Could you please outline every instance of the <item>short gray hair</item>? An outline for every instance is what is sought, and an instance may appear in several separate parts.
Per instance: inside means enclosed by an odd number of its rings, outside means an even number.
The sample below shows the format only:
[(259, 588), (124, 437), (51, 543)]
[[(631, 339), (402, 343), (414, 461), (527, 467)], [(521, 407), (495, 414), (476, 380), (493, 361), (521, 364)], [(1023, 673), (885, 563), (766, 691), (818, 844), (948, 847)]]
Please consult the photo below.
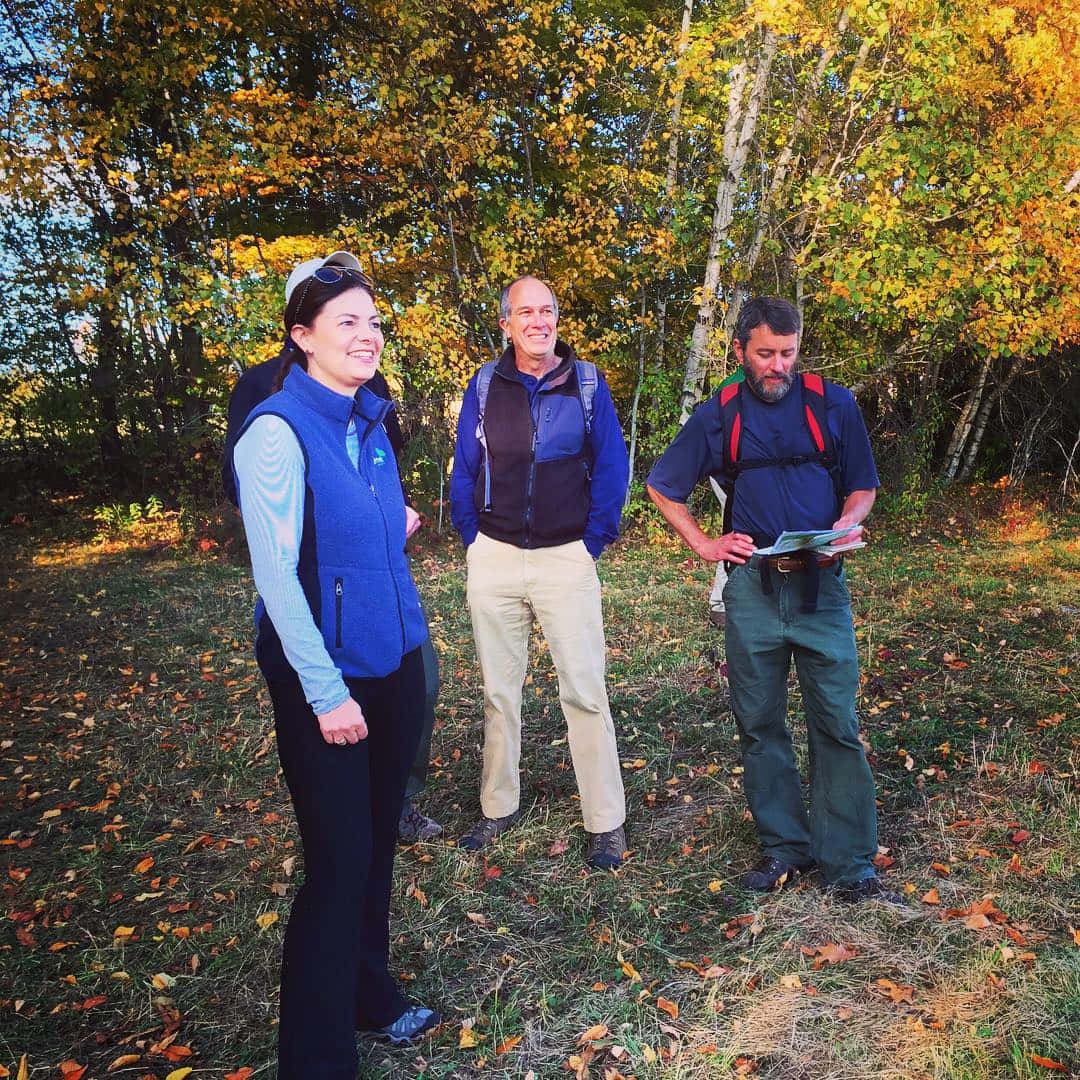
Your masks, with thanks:
[(547, 288), (551, 294), (555, 315), (557, 319), (559, 312), (558, 302), (553, 289), (549, 283), (531, 274), (524, 274), (516, 278), (503, 287), (500, 294), (499, 307), (501, 320), (508, 321), (511, 314), (511, 307), (509, 295), (513, 286), (524, 280), (537, 280)]

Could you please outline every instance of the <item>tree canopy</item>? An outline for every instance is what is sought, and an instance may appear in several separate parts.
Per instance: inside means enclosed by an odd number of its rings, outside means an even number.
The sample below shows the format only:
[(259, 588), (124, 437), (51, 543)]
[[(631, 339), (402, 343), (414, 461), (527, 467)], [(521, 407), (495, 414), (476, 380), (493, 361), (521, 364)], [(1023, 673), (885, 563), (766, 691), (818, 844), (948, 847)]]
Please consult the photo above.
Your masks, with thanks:
[(732, 365), (728, 344), (739, 304), (754, 291), (785, 294), (806, 310), (805, 361), (855, 388), (884, 454), (886, 486), (917, 493), (933, 481), (1051, 469), (1074, 492), (1080, 412), (1073, 362), (1080, 339), (1080, 48), (1080, 13), (1068, 5), (930, 0), (631, 2), (546, 3), (497, 0), (376, 0), (359, 6), (321, 0), (185, 0), (156, 6), (125, 0), (3, 0), (4, 126), (0, 148), (5, 306), (0, 468), (22, 490), (72, 487), (211, 499), (226, 396), (240, 369), (273, 355), (281, 340), (282, 281), (296, 261), (342, 247), (354, 251), (375, 275), (392, 333), (385, 363), (411, 433), (414, 482), (433, 500), (447, 464), (456, 401), (472, 369), (499, 349), (496, 296), (505, 281), (527, 270), (549, 279), (560, 299), (562, 335), (608, 373), (641, 476), (684, 415)]

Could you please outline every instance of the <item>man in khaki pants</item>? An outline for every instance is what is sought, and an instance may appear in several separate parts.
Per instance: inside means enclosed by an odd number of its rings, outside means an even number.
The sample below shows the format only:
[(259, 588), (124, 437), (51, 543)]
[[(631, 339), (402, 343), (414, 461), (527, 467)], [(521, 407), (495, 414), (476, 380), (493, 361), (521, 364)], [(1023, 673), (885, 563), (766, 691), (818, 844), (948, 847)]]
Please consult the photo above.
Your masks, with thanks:
[(606, 381), (592, 364), (577, 360), (572, 348), (557, 338), (558, 305), (550, 286), (529, 275), (507, 285), (500, 298), (500, 326), (510, 343), (499, 360), (484, 365), (468, 384), (460, 414), (451, 491), (452, 520), (467, 547), (467, 597), (484, 685), (485, 738), (480, 821), (458, 846), (478, 851), (515, 823), (519, 815), (521, 698), (533, 617), (540, 622), (555, 665), (586, 831), (591, 835), (587, 862), (600, 869), (621, 866), (625, 847), (625, 802), (613, 724), (605, 688), (605, 643), (596, 559), (616, 537), (628, 480), (628, 455)]

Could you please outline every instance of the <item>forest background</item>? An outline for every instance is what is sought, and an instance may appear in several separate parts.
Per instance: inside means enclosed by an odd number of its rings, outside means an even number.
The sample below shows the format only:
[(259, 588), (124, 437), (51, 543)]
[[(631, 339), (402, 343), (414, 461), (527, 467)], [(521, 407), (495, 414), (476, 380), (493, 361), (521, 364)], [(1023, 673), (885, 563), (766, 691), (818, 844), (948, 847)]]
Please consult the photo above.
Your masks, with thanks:
[(1080, 8), (1037, 0), (814, 0), (507, 2), (500, 0), (390, 2), (2, 0), (1, 261), (0, 478), (17, 520), (42, 511), (42, 495), (74, 493), (93, 502), (163, 500), (196, 532), (217, 499), (225, 400), (241, 370), (277, 352), (284, 277), (297, 261), (341, 247), (356, 252), (376, 277), (390, 329), (385, 363), (411, 439), (407, 472), (422, 506), (434, 512), (443, 493), (459, 395), (472, 369), (498, 351), (497, 294), (515, 274), (537, 271), (552, 283), (562, 306), (562, 335), (607, 373), (632, 447), (638, 500), (643, 476), (690, 408), (730, 370), (731, 325), (745, 295), (764, 290), (793, 298), (808, 314), (803, 354), (809, 366), (853, 387), (870, 425), (889, 498), (917, 509), (936, 487), (982, 477), (1049, 475), (1061, 496), (1075, 495), (1080, 421), (1075, 364), (1080, 333)]

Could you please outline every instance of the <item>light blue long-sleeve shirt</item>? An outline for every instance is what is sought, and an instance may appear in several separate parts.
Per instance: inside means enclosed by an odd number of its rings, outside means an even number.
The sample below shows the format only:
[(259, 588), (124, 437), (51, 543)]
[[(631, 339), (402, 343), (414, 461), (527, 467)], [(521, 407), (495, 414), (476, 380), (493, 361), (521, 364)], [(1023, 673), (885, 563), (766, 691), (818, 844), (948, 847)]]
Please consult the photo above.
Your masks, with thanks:
[[(286, 658), (297, 673), (306, 698), (317, 716), (343, 704), (350, 695), (343, 677), (327, 651), (303, 591), (297, 572), (304, 517), (305, 472), (303, 451), (289, 424), (275, 415), (257, 416), (236, 444), (233, 459), (255, 585), (282, 644)], [(354, 419), (346, 429), (346, 451), (355, 469), (359, 466), (359, 438)]]

